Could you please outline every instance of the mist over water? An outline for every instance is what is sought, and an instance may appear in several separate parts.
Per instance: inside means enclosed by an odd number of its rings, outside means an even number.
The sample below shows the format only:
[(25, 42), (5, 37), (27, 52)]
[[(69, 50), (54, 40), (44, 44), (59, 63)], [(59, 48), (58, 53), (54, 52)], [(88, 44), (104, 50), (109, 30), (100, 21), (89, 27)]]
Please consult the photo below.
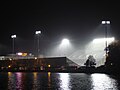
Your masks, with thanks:
[[(86, 34), (81, 36), (74, 41), (70, 40), (69, 44), (65, 45), (66, 44), (61, 44), (61, 42), (53, 44), (46, 53), (46, 56), (64, 57), (65, 56), (72, 60), (73, 61), (80, 65), (84, 65), (84, 64), (86, 61), (89, 55), (93, 55), (96, 60), (97, 66), (104, 65), (105, 61), (105, 39), (104, 41), (105, 35), (105, 28), (104, 26), (100, 24), (95, 30), (91, 30), (90, 32), (86, 32)], [(110, 26), (108, 24), (108, 31), (107, 29), (108, 34), (108, 38), (112, 38), (113, 36), (111, 32)], [(104, 39), (101, 41), (94, 42), (93, 40), (95, 39)], [(109, 41), (108, 39), (108, 45), (113, 41)]]
[[(86, 61), (89, 55), (93, 55), (96, 60), (97, 64), (97, 66), (103, 65), (105, 62), (105, 41), (100, 42), (96, 42), (90, 41), (92, 42), (88, 42), (85, 46), (75, 47), (71, 44), (66, 47), (64, 46), (60, 47), (59, 44), (57, 48), (57, 45), (52, 49), (51, 50), (48, 54), (48, 56), (59, 57), (66, 57), (80, 65), (84, 65), (84, 64)], [(110, 42), (112, 41), (108, 42), (108, 44), (112, 43)]]

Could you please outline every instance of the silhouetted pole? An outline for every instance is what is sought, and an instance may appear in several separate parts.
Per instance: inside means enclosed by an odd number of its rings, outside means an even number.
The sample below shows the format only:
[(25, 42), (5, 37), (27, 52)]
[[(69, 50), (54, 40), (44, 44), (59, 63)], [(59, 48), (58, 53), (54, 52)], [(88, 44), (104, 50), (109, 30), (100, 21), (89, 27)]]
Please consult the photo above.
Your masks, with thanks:
[(36, 31), (35, 33), (37, 36), (37, 56), (39, 57), (40, 48), (39, 45), (39, 40), (41, 32), (42, 31)]
[(12, 54), (16, 53), (15, 52), (14, 49), (15, 51), (15, 41), (16, 35), (11, 35), (12, 41)]
[(108, 56), (107, 49), (108, 45), (107, 40), (108, 36), (107, 38), (108, 30), (107, 31), (108, 27), (107, 29), (108, 24), (110, 24), (110, 21), (102, 21), (102, 24), (105, 25), (105, 46), (106, 58), (107, 60), (107, 54)]

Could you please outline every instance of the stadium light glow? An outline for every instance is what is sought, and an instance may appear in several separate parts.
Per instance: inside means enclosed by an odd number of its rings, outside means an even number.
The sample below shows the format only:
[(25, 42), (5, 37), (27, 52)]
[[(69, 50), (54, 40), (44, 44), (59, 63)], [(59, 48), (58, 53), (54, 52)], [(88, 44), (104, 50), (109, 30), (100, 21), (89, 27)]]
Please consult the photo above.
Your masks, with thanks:
[(111, 38), (101, 38), (95, 39), (94, 38), (93, 43), (99, 43), (107, 41), (110, 42), (112, 42), (116, 39), (113, 37)]
[(16, 38), (16, 35), (11, 35), (11, 38)]
[(107, 24), (110, 24), (110, 21), (106, 21)]
[(102, 21), (102, 24), (110, 24), (110, 21)]
[(109, 44), (115, 41), (115, 37), (110, 37), (108, 38), (96, 38), (94, 39), (86, 45), (85, 50), (85, 54), (86, 58), (84, 59), (87, 59), (87, 56), (92, 55), (93, 55), (96, 60), (97, 64), (97, 66), (104, 65), (106, 58), (105, 60), (106, 56), (106, 52), (105, 54), (106, 43), (105, 45), (106, 39), (108, 43), (107, 45), (111, 45)]
[(41, 31), (36, 31), (35, 34), (41, 34)]
[(63, 38), (61, 45), (68, 45), (69, 44), (69, 40), (65, 38), (64, 40)]
[(105, 24), (105, 21), (102, 21), (102, 24)]

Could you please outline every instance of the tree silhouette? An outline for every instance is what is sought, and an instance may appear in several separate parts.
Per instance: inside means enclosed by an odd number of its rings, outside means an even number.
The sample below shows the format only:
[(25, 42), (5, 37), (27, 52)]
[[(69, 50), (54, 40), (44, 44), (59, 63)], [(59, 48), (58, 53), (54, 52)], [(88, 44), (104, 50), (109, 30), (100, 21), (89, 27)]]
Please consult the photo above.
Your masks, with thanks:
[(91, 55), (89, 55), (87, 60), (86, 61), (85, 65), (87, 66), (85, 67), (95, 67), (96, 63), (96, 62), (95, 58)]
[(118, 71), (120, 67), (120, 41), (116, 41), (112, 43), (108, 46), (109, 52), (108, 50), (108, 54), (105, 64), (106, 68), (107, 68), (111, 71), (118, 72)]

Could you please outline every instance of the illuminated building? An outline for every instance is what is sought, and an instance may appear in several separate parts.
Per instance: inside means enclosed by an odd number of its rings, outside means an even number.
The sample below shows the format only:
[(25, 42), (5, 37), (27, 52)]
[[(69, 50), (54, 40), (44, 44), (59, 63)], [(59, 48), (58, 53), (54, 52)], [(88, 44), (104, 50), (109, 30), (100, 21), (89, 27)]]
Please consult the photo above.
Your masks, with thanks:
[(9, 65), (10, 67), (9, 69), (13, 70), (14, 72), (14, 70), (17, 71), (22, 70), (33, 71), (37, 70), (35, 71), (40, 71), (44, 70), (47, 71), (51, 70), (49, 71), (62, 70), (74, 70), (80, 65), (78, 65), (69, 59), (65, 57), (52, 57), (48, 58), (39, 58), (35, 59), (37, 58), (26, 59), (22, 59), (6, 60), (0, 60), (0, 69), (5, 70), (7, 70)]

